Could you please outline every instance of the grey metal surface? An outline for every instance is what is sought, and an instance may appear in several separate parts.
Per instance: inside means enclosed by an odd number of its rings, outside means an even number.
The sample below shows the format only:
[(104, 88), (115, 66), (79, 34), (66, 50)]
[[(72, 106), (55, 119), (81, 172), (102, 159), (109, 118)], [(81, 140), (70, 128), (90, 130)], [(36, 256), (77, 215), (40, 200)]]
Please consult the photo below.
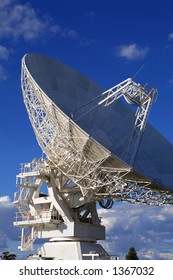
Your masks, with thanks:
[[(105, 90), (104, 88), (87, 78), (68, 66), (51, 58), (37, 54), (28, 54), (25, 58), (26, 65), (33, 78), (46, 94), (65, 114), (71, 118), (74, 116), (74, 120), (77, 124), (97, 141), (111, 151), (112, 155), (116, 155), (123, 160), (123, 153), (127, 145), (131, 130), (133, 127), (135, 117), (134, 112), (129, 106), (120, 100), (110, 106), (92, 111), (81, 118), (75, 117), (76, 112), (79, 113), (79, 108)], [(148, 124), (144, 133), (134, 165), (134, 169), (152, 180), (172, 190), (173, 190), (173, 145), (166, 140), (160, 133), (149, 124)], [(83, 112), (85, 112), (86, 107), (82, 107)]]

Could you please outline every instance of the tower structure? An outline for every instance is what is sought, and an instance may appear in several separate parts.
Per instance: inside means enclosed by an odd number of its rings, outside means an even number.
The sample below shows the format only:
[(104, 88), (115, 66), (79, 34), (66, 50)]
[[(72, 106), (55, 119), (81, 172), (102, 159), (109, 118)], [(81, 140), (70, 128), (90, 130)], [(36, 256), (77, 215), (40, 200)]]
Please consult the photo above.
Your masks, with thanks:
[[(75, 110), (72, 105), (65, 104), (70, 98), (70, 91), (75, 90), (71, 83), (77, 75), (78, 81), (86, 84), (85, 78), (62, 64), (44, 56), (32, 54), (24, 56), (22, 63), (22, 90), (25, 105), (38, 142), (46, 156), (40, 160), (35, 159), (29, 163), (22, 164), (20, 173), (16, 176), (16, 183), (19, 189), (15, 194), (14, 202), (18, 208), (14, 225), (22, 228), (20, 250), (32, 250), (34, 241), (38, 238), (49, 239), (38, 251), (37, 257), (43, 259), (81, 259), (102, 258), (107, 259), (112, 258), (97, 241), (105, 239), (105, 230), (97, 211), (97, 202), (104, 208), (111, 208), (114, 201), (124, 201), (149, 204), (155, 204), (172, 203), (172, 190), (135, 170), (135, 162), (150, 110), (157, 90), (136, 84), (132, 79), (128, 79), (108, 90), (101, 92), (94, 98), (87, 101), (83, 100)], [(116, 156), (105, 146), (100, 143), (79, 125), (81, 120), (88, 116), (93, 111), (110, 106), (122, 97), (124, 97), (126, 101), (137, 108), (128, 142), (121, 157)], [(65, 110), (54, 100), (54, 96), (63, 103)], [(67, 88), (68, 79), (70, 73), (69, 88)], [(92, 92), (96, 86), (91, 84)], [(65, 100), (61, 99), (62, 92)], [(62, 82), (62, 76), (65, 82)]]

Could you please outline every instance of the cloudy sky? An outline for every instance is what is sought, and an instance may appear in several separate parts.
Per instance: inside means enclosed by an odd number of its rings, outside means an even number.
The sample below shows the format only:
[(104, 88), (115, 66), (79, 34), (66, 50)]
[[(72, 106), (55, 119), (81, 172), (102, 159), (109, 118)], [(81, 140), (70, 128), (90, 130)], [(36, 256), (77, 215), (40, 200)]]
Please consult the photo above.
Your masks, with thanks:
[[(0, 0), (0, 94), (1, 100), (0, 107), (0, 129), (1, 143), (0, 147), (1, 159), (0, 218), (0, 252), (10, 250), (21, 256), (17, 248), (19, 231), (12, 226), (16, 209), (12, 204), (14, 192), (18, 190), (15, 185), (15, 177), (19, 172), (20, 163), (32, 161), (33, 158), (42, 156), (36, 140), (23, 103), (20, 82), (21, 59), (24, 54), (33, 52), (40, 53), (56, 58), (76, 69), (104, 87), (109, 88), (127, 78), (135, 76), (135, 80), (142, 84), (148, 82), (159, 90), (159, 96), (151, 111), (150, 120), (151, 124), (157, 129), (173, 144), (173, 131), (172, 127), (173, 111), (172, 107), (173, 99), (173, 19), (172, 15), (173, 5), (171, 0), (159, 1), (156, 6), (152, 1), (147, 0), (140, 3), (136, 0), (127, 1), (95, 0), (82, 1), (76, 0), (72, 1), (68, 0), (60, 1), (56, 0), (44, 1), (34, 0), (30, 1), (18, 0)], [(120, 255), (123, 259), (130, 246), (135, 246), (140, 258), (153, 259), (173, 259), (173, 206), (154, 207), (125, 204), (115, 204), (111, 210), (107, 211), (100, 209), (100, 214), (107, 229), (107, 241), (103, 243), (110, 253)]]

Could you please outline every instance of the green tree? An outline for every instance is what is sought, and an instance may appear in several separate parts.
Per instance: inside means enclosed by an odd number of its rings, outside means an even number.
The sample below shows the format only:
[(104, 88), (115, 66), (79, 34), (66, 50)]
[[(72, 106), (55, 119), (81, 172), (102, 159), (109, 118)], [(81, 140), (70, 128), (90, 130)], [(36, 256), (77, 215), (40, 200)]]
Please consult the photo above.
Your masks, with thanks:
[(134, 247), (131, 247), (128, 252), (128, 253), (125, 258), (127, 259), (125, 260), (139, 260), (138, 255), (137, 257), (137, 253)]
[(15, 260), (16, 259), (16, 255), (12, 253), (7, 252), (3, 252), (1, 256), (0, 257), (1, 260)]

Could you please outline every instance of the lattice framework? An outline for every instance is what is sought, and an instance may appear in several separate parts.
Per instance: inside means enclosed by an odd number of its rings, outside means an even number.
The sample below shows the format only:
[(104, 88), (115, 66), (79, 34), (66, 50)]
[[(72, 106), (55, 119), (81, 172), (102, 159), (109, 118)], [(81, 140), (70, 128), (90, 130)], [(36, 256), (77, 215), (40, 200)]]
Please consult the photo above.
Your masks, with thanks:
[[(39, 144), (44, 152), (47, 156), (50, 162), (50, 166), (56, 167), (66, 177), (80, 187), (82, 194), (95, 200), (99, 200), (105, 197), (109, 199), (122, 200), (126, 200), (130, 193), (136, 193), (134, 201), (137, 199), (143, 203), (146, 201), (140, 193), (151, 193), (152, 198), (155, 190), (150, 190), (150, 180), (143, 181), (127, 179), (126, 175), (131, 172), (131, 168), (127, 167), (112, 167), (106, 161), (111, 157), (110, 152), (106, 150), (102, 147), (97, 145), (96, 151), (92, 146), (94, 145), (90, 137), (83, 132), (79, 134), (73, 133), (71, 128), (76, 125), (68, 117), (63, 114), (36, 83), (30, 74), (23, 59), (22, 68), (22, 87), (24, 100), (29, 116), (32, 125), (36, 135)], [(155, 91), (152, 89), (149, 93), (151, 100), (147, 101), (145, 89), (140, 87), (129, 79), (104, 93), (101, 103), (107, 106), (118, 98), (123, 95), (129, 99), (129, 92), (132, 99), (135, 95), (136, 102), (142, 102), (143, 106), (138, 115), (136, 128), (143, 130), (145, 126), (145, 120), (148, 115), (148, 111), (144, 110), (144, 107), (150, 107)], [(164, 196), (160, 192), (160, 197)]]

